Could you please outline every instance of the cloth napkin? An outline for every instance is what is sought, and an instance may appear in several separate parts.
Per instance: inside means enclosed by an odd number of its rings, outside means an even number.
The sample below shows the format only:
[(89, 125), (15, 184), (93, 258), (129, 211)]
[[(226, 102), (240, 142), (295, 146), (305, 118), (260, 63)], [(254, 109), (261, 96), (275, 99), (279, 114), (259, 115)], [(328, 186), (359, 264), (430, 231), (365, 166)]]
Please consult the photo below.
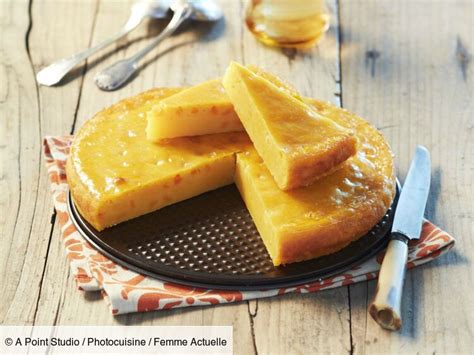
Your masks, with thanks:
[[(341, 274), (318, 281), (293, 287), (256, 291), (220, 290), (197, 288), (163, 281), (139, 274), (121, 266), (110, 260), (97, 251), (82, 237), (73, 224), (68, 213), (66, 200), (68, 187), (65, 170), (65, 164), (73, 137), (69, 136), (51, 137), (44, 138), (44, 153), (58, 219), (61, 230), (61, 237), (71, 269), (79, 289), (88, 292), (100, 291), (114, 315), (136, 312), (142, 312), (183, 307), (221, 304), (275, 296), (290, 293), (308, 293), (347, 285), (376, 278), (384, 255), (383, 251), (365, 262)], [(421, 239), (409, 244), (407, 268), (412, 268), (435, 259), (453, 247), (455, 242), (454, 238), (428, 221), (424, 221)]]

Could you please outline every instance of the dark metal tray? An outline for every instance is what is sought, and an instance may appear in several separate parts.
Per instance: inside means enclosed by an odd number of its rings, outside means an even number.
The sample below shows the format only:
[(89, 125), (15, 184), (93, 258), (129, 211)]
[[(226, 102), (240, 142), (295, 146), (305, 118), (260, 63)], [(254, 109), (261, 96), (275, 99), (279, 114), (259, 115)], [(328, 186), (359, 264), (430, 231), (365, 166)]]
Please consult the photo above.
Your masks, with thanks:
[(170, 206), (99, 232), (83, 219), (76, 208), (69, 193), (68, 206), (72, 220), (82, 235), (102, 253), (119, 264), (137, 272), (159, 279), (187, 285), (209, 288), (249, 290), (283, 287), (312, 282), (341, 272), (371, 257), (383, 248), (387, 243), (398, 193), (392, 206), (384, 217), (369, 233), (337, 253), (307, 261), (282, 266), (274, 267), (250, 215), (234, 184)]

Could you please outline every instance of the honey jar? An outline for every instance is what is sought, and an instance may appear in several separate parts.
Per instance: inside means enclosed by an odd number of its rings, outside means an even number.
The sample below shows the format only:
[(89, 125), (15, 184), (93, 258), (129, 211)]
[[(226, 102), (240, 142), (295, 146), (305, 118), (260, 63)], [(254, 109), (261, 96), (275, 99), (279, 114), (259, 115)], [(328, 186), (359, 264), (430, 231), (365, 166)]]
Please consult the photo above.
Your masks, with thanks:
[(262, 42), (268, 45), (286, 48), (308, 48), (314, 46), (322, 37), (329, 27), (329, 14), (323, 0), (250, 0), (247, 6), (246, 13), (246, 23), (250, 31)]

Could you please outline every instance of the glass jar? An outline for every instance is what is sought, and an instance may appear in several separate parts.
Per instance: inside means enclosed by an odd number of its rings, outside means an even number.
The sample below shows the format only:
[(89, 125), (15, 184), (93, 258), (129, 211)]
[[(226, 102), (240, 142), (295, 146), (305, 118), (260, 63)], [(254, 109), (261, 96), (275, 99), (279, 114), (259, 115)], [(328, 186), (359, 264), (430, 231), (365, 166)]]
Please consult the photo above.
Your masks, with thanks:
[(329, 21), (330, 17), (323, 0), (250, 0), (247, 7), (246, 14), (246, 23), (250, 31), (262, 42), (268, 45), (289, 48), (308, 48), (314, 46), (322, 37), (329, 27)]

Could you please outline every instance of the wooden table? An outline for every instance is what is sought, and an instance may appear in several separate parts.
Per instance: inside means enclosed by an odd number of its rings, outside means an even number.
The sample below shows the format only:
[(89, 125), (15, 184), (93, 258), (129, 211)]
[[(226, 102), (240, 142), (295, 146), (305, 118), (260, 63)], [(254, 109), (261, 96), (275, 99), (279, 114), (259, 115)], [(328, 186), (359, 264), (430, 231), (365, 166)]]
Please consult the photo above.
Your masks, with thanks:
[[(472, 353), (474, 320), (473, 303), (473, 159), (474, 87), (472, 61), (474, 29), (473, 2), (469, 0), (436, 1), (424, 0), (409, 1), (375, 0), (327, 1), (332, 14), (332, 27), (323, 42), (308, 54), (271, 49), (258, 44), (243, 24), (244, 3), (236, 0), (223, 1), (227, 22), (198, 29), (188, 28), (164, 43), (148, 57), (138, 76), (126, 88), (110, 93), (101, 91), (93, 84), (93, 76), (100, 69), (137, 51), (164, 26), (162, 22), (145, 24), (125, 40), (93, 57), (81, 66), (58, 87), (39, 87), (35, 81), (35, 72), (55, 60), (97, 43), (126, 21), (130, 6), (129, 1), (85, 0), (1, 0), (0, 114), (1, 120), (1, 222), (0, 273), (1, 287), (0, 320), (1, 324), (70, 325), (142, 324), (147, 325), (234, 325), (235, 353), (399, 353)], [(121, 99), (155, 86), (175, 86), (195, 83), (221, 75), (230, 60), (261, 65), (289, 80), (306, 95), (328, 100), (358, 113), (378, 127), (388, 139), (395, 153), (400, 177), (404, 177), (416, 144), (425, 144), (432, 153), (432, 187), (426, 216), (458, 238), (456, 248), (436, 261), (408, 272), (403, 302), (404, 327), (398, 334), (381, 330), (367, 314), (367, 305), (373, 295), (375, 282), (363, 283), (313, 294), (293, 295), (216, 307), (195, 308), (113, 317), (99, 294), (82, 294), (75, 288), (61, 243), (41, 151), (42, 136), (73, 133), (97, 111)]]

